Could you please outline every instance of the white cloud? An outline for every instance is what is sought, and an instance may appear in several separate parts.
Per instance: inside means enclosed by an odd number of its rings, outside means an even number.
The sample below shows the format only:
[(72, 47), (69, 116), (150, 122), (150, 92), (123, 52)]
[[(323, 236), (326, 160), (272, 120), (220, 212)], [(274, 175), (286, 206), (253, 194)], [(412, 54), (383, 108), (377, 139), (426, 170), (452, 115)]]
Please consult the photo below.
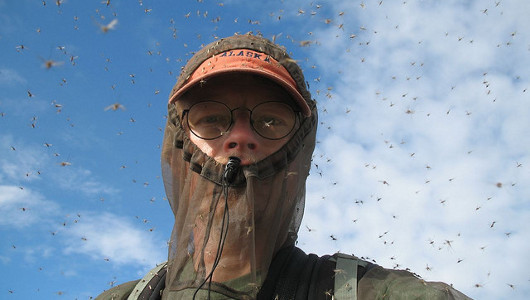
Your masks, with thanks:
[(59, 187), (65, 190), (72, 190), (79, 191), (87, 195), (98, 195), (102, 193), (109, 194), (115, 194), (118, 190), (106, 184), (101, 182), (94, 177), (91, 171), (83, 168), (72, 165), (58, 169), (54, 180), (56, 181)]
[(7, 256), (4, 256), (0, 255), (0, 262), (4, 264), (7, 264), (11, 262), (11, 258)]
[(45, 182), (53, 184), (54, 189), (58, 187), (64, 190), (81, 192), (86, 195), (113, 194), (117, 192), (117, 189), (106, 184), (95, 178), (91, 171), (79, 166), (72, 164), (61, 166), (62, 161), (52, 160), (50, 151), (44, 151), (47, 149), (43, 145), (34, 143), (28, 143), (18, 138), (16, 139), (9, 135), (0, 136), (0, 146), (2, 150), (2, 156), (0, 159), (0, 179), (9, 182), (17, 184), (26, 184), (41, 179), (41, 172), (46, 174), (48, 180)]
[(20, 75), (15, 70), (4, 68), (0, 68), (0, 85), (9, 85), (20, 84), (24, 84), (28, 81)]
[(69, 237), (64, 241), (68, 244), (64, 250), (66, 254), (80, 254), (88, 256), (95, 260), (101, 261), (106, 258), (111, 262), (120, 265), (131, 265), (147, 267), (152, 267), (158, 263), (164, 261), (167, 254), (167, 244), (161, 240), (157, 238), (156, 234), (144, 229), (140, 229), (125, 218), (111, 213), (96, 214), (90, 213), (84, 213), (78, 222), (64, 232)]
[[(518, 34), (530, 24), (516, 13), (521, 8), (508, 8), (512, 3), (501, 2), (500, 7), (489, 7), (488, 14), (483, 13), (485, 3), (477, 1), (464, 5), (456, 3), (396, 2), (384, 1), (381, 6), (369, 2), (364, 10), (349, 2), (336, 3), (335, 12), (346, 11), (350, 15), (336, 22), (344, 22), (343, 31), (331, 26), (313, 32), (321, 45), (313, 48), (312, 58), (321, 72), (320, 96), (314, 95), (320, 101), (320, 125), (314, 164), (308, 185), (308, 197), (299, 239), (303, 249), (321, 254), (341, 251), (375, 259), (383, 266), (409, 268), (428, 279), (448, 282), (474, 298), (503, 299), (513, 290), (506, 283), (518, 285), (519, 292), (527, 290), (525, 256), (530, 249), (523, 241), (529, 238), (528, 224), (530, 209), (525, 201), (530, 195), (526, 165), (530, 151), (530, 138), (524, 132), (530, 111), (525, 90), (528, 83), (528, 46), (520, 42)], [(509, 258), (509, 264), (491, 264), (500, 257)], [(331, 97), (323, 96), (327, 87), (332, 87)], [(352, 33), (358, 35), (353, 40), (348, 36)]]
[(37, 147), (27, 147), (9, 135), (2, 135), (0, 138), (0, 146), (2, 150), (2, 156), (0, 159), (0, 179), (17, 183), (26, 182), (38, 179), (37, 172), (45, 165), (49, 163), (47, 157), (43, 155), (42, 151), (39, 151)]
[(0, 219), (0, 226), (5, 226), (17, 228), (26, 228), (34, 225), (38, 223), (46, 222), (50, 217), (54, 216), (58, 208), (57, 204), (47, 200), (41, 195), (29, 189), (15, 186), (4, 185), (0, 185), (0, 215), (3, 215)]
[(41, 244), (34, 244), (29, 247), (25, 247), (21, 249), (24, 255), (24, 259), (25, 263), (30, 264), (38, 264), (45, 260), (52, 258), (56, 253), (55, 248), (50, 245), (39, 243)]

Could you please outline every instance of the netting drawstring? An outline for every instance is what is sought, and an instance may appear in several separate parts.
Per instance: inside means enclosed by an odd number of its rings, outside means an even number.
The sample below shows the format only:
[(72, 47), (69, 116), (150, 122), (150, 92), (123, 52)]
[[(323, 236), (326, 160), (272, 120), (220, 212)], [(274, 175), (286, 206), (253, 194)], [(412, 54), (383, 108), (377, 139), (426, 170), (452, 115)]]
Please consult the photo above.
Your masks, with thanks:
[[(212, 283), (213, 273), (220, 261), (221, 256), (228, 232), (229, 224), (228, 192), (228, 188), (235, 178), (241, 162), (240, 158), (234, 157), (229, 157), (229, 160), (225, 168), (225, 172), (223, 173), (222, 184), (222, 194), (225, 199), (224, 211), (222, 220), (221, 227), (220, 237), (216, 253), (216, 256), (210, 272), (207, 276), (195, 291), (193, 295), (194, 300), (198, 292), (204, 285), (208, 280), (208, 299), (210, 299), (211, 285)], [(222, 195), (220, 193), (219, 197)]]

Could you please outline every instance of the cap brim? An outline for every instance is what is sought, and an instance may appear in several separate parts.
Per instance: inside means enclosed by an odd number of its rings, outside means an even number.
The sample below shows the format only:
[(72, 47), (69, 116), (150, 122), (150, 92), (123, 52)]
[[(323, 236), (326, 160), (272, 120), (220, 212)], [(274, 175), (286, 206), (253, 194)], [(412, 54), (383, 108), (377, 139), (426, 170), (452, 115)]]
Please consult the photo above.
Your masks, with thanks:
[(212, 56), (201, 63), (193, 72), (182, 86), (173, 94), (169, 100), (170, 103), (177, 101), (181, 96), (199, 83), (210, 78), (235, 73), (242, 73), (255, 74), (269, 79), (278, 84), (288, 92), (298, 106), (305, 117), (311, 116), (311, 110), (306, 100), (297, 89), (296, 82), (285, 68), (278, 61), (266, 54), (252, 50), (246, 49), (231, 50)]
[(208, 73), (202, 77), (192, 79), (184, 85), (174, 94), (172, 96), (168, 102), (173, 103), (175, 102), (184, 94), (199, 83), (212, 78), (228, 74), (239, 73), (255, 74), (269, 79), (278, 84), (288, 92), (291, 96), (297, 105), (301, 110), (302, 114), (306, 117), (310, 117), (311, 112), (305, 100), (299, 92), (291, 85), (280, 78), (269, 73), (255, 69), (243, 68), (232, 68), (228, 69), (223, 69)]

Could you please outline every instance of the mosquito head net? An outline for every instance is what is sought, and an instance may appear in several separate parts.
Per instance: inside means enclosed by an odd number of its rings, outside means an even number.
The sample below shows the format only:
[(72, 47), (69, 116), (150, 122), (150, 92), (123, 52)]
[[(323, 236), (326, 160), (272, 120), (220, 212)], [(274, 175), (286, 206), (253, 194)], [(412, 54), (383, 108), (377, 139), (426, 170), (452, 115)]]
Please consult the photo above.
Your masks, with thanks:
[[(282, 47), (264, 38), (250, 35), (237, 35), (208, 44), (194, 55), (183, 69), (171, 93), (168, 108), (168, 119), (165, 129), (161, 162), (166, 193), (175, 218), (175, 222), (169, 243), (168, 270), (163, 299), (190, 299), (195, 295), (202, 300), (208, 293), (212, 299), (254, 299), (262, 285), (273, 257), (281, 248), (294, 245), (303, 214), (305, 197), (305, 184), (310, 168), (315, 142), (317, 119), (316, 106), (305, 86), (305, 82), (301, 69)], [(277, 151), (257, 162), (239, 167), (232, 184), (222, 181), (226, 165), (205, 154), (190, 139), (190, 134), (183, 123), (175, 103), (187, 90), (196, 86), (207, 76), (223, 76), (225, 69), (239, 68), (238, 72), (262, 76), (284, 88), (291, 96), (300, 109), (300, 122), (290, 139)], [(248, 59), (238, 65), (230, 65), (214, 58), (229, 54), (236, 55), (243, 53)], [(197, 77), (197, 72), (202, 71), (212, 63), (222, 64), (208, 74)], [(251, 60), (257, 58), (261, 60), (255, 63)]]

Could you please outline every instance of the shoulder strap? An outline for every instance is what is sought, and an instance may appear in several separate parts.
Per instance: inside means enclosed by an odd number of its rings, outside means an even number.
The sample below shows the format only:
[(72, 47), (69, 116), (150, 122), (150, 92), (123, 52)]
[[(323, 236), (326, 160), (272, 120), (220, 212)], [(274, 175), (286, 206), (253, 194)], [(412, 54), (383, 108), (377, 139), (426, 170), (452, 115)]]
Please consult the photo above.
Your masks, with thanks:
[[(160, 293), (160, 289), (165, 282), (165, 276), (167, 265), (167, 261), (157, 266), (148, 272), (136, 285), (131, 293), (127, 299), (128, 300), (147, 299), (151, 299), (151, 294), (156, 293), (156, 292)], [(155, 299), (160, 298), (155, 296), (154, 300)]]
[(315, 254), (306, 254), (301, 250), (294, 246), (290, 246), (280, 250), (275, 256), (270, 266), (265, 280), (257, 296), (257, 300), (267, 300), (274, 299), (285, 300), (283, 299), (294, 300), (321, 299), (326, 291), (332, 291), (333, 287), (333, 271), (334, 263), (331, 263), (328, 256), (318, 258)]
[(117, 300), (126, 300), (127, 298), (133, 290), (136, 285), (140, 280), (133, 280), (135, 281), (131, 281), (115, 286), (110, 289), (105, 291), (96, 297), (95, 300), (110, 300), (108, 299)]
[(365, 269), (371, 264), (354, 256), (341, 253), (336, 253), (333, 257), (336, 262), (335, 275), (334, 299), (341, 300), (357, 300), (357, 286), (358, 278), (365, 274), (358, 274), (358, 270), (359, 266)]

